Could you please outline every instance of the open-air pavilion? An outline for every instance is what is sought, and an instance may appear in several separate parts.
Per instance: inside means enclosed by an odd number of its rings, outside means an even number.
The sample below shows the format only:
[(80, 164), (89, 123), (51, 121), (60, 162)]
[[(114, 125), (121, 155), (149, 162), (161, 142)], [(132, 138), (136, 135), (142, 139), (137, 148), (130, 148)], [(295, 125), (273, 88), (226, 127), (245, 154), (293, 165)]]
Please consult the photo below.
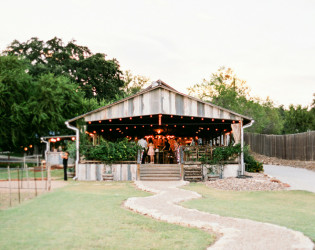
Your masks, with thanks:
[[(254, 121), (250, 118), (226, 109), (181, 93), (176, 90), (159, 79), (158, 81), (154, 82), (147, 88), (134, 95), (66, 121), (67, 127), (76, 131), (76, 137), (79, 138), (79, 130), (76, 126), (76, 121), (81, 120), (81, 133), (83, 127), (86, 133), (90, 135), (94, 143), (98, 143), (100, 137), (109, 140), (115, 140), (119, 138), (126, 138), (136, 141), (143, 137), (147, 138), (151, 137), (161, 141), (164, 137), (178, 139), (182, 145), (189, 145), (193, 139), (197, 143), (204, 145), (219, 146), (225, 145), (229, 142), (231, 133), (238, 133), (241, 144), (243, 145), (243, 128), (250, 126)], [(244, 168), (243, 160), (240, 161), (240, 173), (243, 174)], [(77, 151), (76, 164), (78, 167), (79, 159), (78, 150)], [(79, 140), (76, 140), (78, 149), (79, 146)]]

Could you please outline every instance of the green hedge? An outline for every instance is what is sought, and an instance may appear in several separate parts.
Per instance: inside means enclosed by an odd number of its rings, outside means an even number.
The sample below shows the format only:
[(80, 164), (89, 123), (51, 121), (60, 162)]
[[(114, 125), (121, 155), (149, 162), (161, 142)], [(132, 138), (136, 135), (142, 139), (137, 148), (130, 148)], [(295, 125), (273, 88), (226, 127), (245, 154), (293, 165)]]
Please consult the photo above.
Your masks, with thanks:
[[(100, 144), (94, 146), (86, 140), (82, 140), (84, 144), (80, 143), (80, 154), (84, 156), (86, 160), (97, 160), (106, 163), (111, 163), (123, 161), (135, 161), (137, 156), (138, 149), (141, 148), (134, 142), (130, 142), (126, 139), (120, 140), (113, 142), (101, 139)], [(68, 145), (67, 149), (71, 157), (75, 159), (75, 142)]]

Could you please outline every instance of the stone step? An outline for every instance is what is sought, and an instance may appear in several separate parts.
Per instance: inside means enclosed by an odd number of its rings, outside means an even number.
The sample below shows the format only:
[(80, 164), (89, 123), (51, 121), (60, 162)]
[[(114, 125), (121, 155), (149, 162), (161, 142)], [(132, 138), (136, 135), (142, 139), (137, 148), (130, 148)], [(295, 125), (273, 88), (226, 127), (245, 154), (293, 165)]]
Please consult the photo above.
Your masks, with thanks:
[(141, 173), (140, 176), (180, 176), (180, 173), (153, 173), (155, 174), (149, 173)]
[(140, 167), (140, 169), (161, 169), (165, 170), (170, 169), (168, 170), (176, 169), (180, 169), (180, 167), (166, 167), (154, 166), (148, 167), (144, 166), (146, 167)]
[(149, 177), (140, 177), (140, 180), (145, 181), (177, 181), (182, 179), (179, 177), (159, 177), (151, 176)]
[(169, 170), (159, 169), (140, 169), (140, 173), (145, 173), (143, 172), (150, 173), (155, 173), (160, 172), (169, 173), (167, 172), (172, 173), (176, 173), (180, 172), (180, 169)]
[(140, 170), (150, 170), (165, 171), (169, 171), (180, 170), (180, 168), (161, 168), (157, 167), (159, 168), (140, 168)]
[(180, 164), (141, 164), (140, 167), (174, 167), (172, 168), (176, 167), (175, 168), (180, 166)]
[(164, 165), (156, 164), (146, 164), (140, 166), (140, 180), (155, 181), (176, 181), (181, 180), (181, 170), (180, 165), (176, 164), (162, 164)]

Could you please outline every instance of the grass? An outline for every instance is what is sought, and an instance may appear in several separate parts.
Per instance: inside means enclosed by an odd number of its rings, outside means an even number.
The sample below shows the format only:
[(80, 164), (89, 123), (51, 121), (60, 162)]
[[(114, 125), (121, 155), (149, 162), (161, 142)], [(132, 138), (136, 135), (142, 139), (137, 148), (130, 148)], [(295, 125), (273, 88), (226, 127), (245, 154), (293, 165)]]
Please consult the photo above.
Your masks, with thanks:
[[(10, 175), (11, 179), (18, 179), (18, 176), (21, 181), (22, 177), (25, 181), (27, 179), (27, 175), (26, 171), (21, 168), (18, 170), (15, 168), (10, 170)], [(51, 171), (51, 177), (54, 179), (59, 180), (63, 179), (63, 169), (54, 169), (52, 170)], [(0, 168), (0, 180), (8, 180), (8, 170), (5, 168)], [(31, 169), (29, 169), (28, 172), (28, 176), (30, 179), (34, 178), (34, 171)], [(35, 173), (35, 177), (38, 178), (42, 178), (42, 172), (40, 171), (36, 171)], [(46, 170), (43, 170), (43, 177), (46, 178)]]
[(204, 249), (213, 242), (214, 238), (206, 232), (193, 228), (188, 228), (157, 221), (124, 209), (121, 205), (123, 201), (130, 197), (137, 196), (146, 196), (150, 194), (135, 189), (132, 183), (126, 182), (99, 183), (93, 182), (71, 182), (68, 186), (38, 197), (19, 206), (6, 210), (0, 210), (0, 219), (1, 223), (0, 232), (0, 245), (2, 249)]
[(224, 216), (250, 219), (255, 221), (266, 222), (283, 226), (302, 232), (314, 241), (315, 241), (315, 194), (304, 191), (266, 191), (246, 192), (224, 191), (212, 189), (207, 187), (203, 184), (199, 183), (192, 183), (184, 189), (186, 189), (198, 192), (203, 198), (182, 203), (185, 207), (194, 208), (203, 211)]

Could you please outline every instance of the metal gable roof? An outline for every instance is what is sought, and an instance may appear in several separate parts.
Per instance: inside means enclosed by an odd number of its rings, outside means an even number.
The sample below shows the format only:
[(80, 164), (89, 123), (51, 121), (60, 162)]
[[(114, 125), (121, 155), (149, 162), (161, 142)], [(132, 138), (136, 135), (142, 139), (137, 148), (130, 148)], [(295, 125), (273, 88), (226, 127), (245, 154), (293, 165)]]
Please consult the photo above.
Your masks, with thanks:
[(97, 109), (87, 113), (68, 120), (69, 123), (79, 119), (84, 118), (86, 122), (91, 121), (105, 120), (112, 119), (159, 114), (164, 114), (182, 116), (189, 116), (210, 118), (232, 120), (243, 120), (244, 124), (249, 123), (252, 119), (232, 111), (181, 93), (176, 90), (159, 79), (158, 81), (152, 83), (150, 86), (134, 95)]

